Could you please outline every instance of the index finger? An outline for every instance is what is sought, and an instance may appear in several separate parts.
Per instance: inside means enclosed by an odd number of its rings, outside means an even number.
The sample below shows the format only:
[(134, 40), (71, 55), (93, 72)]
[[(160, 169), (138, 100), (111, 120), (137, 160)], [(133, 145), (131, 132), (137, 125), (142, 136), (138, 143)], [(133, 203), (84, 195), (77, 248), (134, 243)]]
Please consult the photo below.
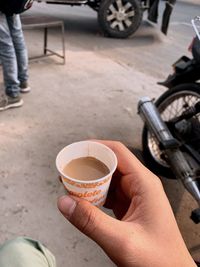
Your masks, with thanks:
[(101, 143), (107, 146), (113, 150), (117, 157), (118, 161), (118, 165), (117, 169), (124, 175), (133, 174), (133, 173), (137, 175), (141, 176), (149, 174), (149, 170), (135, 157), (127, 147), (120, 142), (116, 141), (104, 140), (94, 140)]

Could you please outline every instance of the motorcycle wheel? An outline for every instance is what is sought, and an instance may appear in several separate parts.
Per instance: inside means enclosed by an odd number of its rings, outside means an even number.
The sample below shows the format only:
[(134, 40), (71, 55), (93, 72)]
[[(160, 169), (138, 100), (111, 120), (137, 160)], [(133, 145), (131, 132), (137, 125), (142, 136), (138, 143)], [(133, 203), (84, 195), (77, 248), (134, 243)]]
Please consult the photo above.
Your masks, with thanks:
[[(166, 122), (179, 115), (185, 110), (189, 107), (194, 105), (196, 102), (200, 101), (200, 85), (193, 83), (189, 84), (182, 84), (174, 87), (167, 91), (163, 94), (156, 100), (155, 104), (158, 109), (163, 120)], [(158, 144), (155, 138), (148, 130), (146, 126), (144, 126), (142, 136), (143, 156), (146, 163), (149, 168), (156, 173), (172, 179), (175, 178), (167, 163), (164, 156), (159, 148)], [(198, 117), (200, 123), (200, 114)]]
[(100, 27), (102, 31), (105, 35), (109, 37), (120, 38), (126, 38), (132, 34), (137, 30), (141, 23), (143, 12), (141, 5), (141, 2), (138, 0), (102, 0), (100, 6), (98, 13), (98, 19)]

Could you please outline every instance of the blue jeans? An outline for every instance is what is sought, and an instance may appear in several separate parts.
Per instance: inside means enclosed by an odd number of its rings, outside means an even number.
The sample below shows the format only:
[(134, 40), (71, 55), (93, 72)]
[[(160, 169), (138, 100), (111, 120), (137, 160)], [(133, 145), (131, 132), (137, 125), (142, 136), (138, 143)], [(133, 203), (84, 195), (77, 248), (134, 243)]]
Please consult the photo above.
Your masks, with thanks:
[(27, 52), (21, 25), (21, 21), (19, 15), (7, 16), (0, 12), (0, 60), (2, 64), (3, 70), (4, 81), (6, 94), (14, 97), (18, 96), (20, 90), (19, 86), (21, 82), (27, 81), (28, 77), (28, 61)]

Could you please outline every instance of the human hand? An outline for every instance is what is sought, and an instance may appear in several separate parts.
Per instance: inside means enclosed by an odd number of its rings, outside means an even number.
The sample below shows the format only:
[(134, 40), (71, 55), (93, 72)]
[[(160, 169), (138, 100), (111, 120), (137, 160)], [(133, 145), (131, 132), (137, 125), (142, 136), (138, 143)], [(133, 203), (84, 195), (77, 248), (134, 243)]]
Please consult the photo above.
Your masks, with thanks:
[(62, 214), (75, 226), (82, 232), (99, 244), (113, 262), (119, 266), (128, 267), (189, 267), (196, 266), (187, 249), (180, 233), (168, 200), (164, 192), (160, 179), (143, 166), (129, 150), (125, 146), (118, 142), (108, 141), (99, 141), (111, 148), (115, 153), (118, 159), (118, 166), (113, 178), (107, 200), (106, 206), (113, 209), (116, 219), (109, 216), (99, 209), (88, 202), (79, 198), (67, 196), (61, 197), (58, 201), (58, 207)]

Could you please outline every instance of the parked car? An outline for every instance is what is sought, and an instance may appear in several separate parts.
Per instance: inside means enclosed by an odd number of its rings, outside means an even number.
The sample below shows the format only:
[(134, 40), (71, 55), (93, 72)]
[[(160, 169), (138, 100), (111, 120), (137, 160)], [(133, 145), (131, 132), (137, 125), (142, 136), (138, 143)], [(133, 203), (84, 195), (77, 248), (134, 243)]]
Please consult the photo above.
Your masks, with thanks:
[(141, 23), (143, 15), (144, 10), (149, 9), (149, 0), (35, 0), (41, 2), (45, 2), (49, 4), (54, 4), (77, 5), (87, 5), (93, 9), (98, 12), (98, 20), (100, 28), (104, 35), (106, 36), (118, 38), (126, 38), (132, 34), (137, 30)]

